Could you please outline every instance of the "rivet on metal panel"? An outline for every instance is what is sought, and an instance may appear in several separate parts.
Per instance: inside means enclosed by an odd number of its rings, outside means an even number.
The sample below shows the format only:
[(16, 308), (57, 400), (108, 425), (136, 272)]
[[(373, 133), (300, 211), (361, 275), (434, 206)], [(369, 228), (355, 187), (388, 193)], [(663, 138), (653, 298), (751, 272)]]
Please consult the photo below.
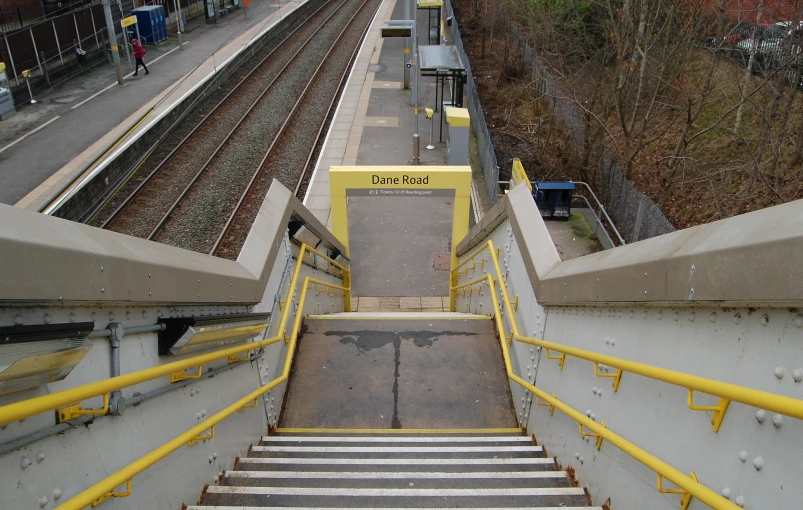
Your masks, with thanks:
[(679, 312), (677, 311), (676, 310), (673, 314), (673, 319), (677, 322), (679, 319)]
[(121, 493), (111, 491), (107, 493), (103, 496), (92, 502), (92, 506), (94, 507), (98, 505), (102, 502), (111, 497), (115, 498), (118, 497), (128, 497), (131, 493), (131, 480), (126, 481), (126, 492), (119, 492)]
[(635, 312), (631, 310), (629, 314), (630, 319), (633, 319), (635, 314)]
[(765, 312), (765, 314), (762, 314), (759, 320), (759, 322), (762, 326), (766, 326), (768, 324), (769, 320), (768, 316)]
[(792, 375), (794, 380), (796, 383), (800, 383), (803, 379), (803, 368), (798, 368), (794, 370)]
[(28, 457), (24, 456), (21, 458), (20, 465), (21, 469), (24, 470), (31, 466), (33, 462), (28, 458)]
[[(549, 411), (550, 415), (553, 415), (554, 413), (555, 406), (547, 402), (542, 400), (539, 396), (536, 395), (536, 400), (537, 406), (545, 407), (549, 407)], [(557, 398), (555, 393), (553, 393), (552, 397)]]
[(782, 380), (785, 374), (784, 369), (782, 366), (777, 366), (774, 370), (774, 374), (777, 379)]
[(803, 328), (803, 314), (798, 314), (794, 319), (794, 321), (795, 325), (799, 328)]
[(45, 452), (39, 451), (36, 455), (37, 464), (38, 463), (40, 463), (44, 461), (46, 457), (44, 453)]
[(101, 266), (100, 269), (101, 272), (105, 271), (104, 270), (104, 266)]
[(101, 291), (103, 293), (105, 293), (105, 288), (102, 288)]
[(759, 456), (755, 458), (754, 458), (752, 463), (753, 463), (754, 468), (758, 471), (762, 470), (764, 466), (764, 462), (763, 457)]
[[(664, 489), (662, 486), (662, 477), (659, 473), (657, 476), (657, 490), (662, 493), (677, 494), (681, 494), (680, 502), (680, 506), (681, 510), (686, 510), (688, 507), (692, 498), (691, 494), (681, 489)], [(689, 475), (695, 482), (698, 481), (696, 474), (693, 472)]]
[(49, 500), (46, 496), (42, 495), (37, 501), (39, 506), (43, 508), (44, 507), (48, 505), (49, 501)]
[(760, 424), (764, 422), (766, 418), (766, 411), (762, 409), (759, 409), (755, 414), (755, 416), (757, 420)]
[(711, 323), (715, 323), (717, 319), (717, 315), (716, 312), (712, 312), (709, 316), (709, 319)]
[(777, 428), (778, 428), (782, 427), (783, 423), (783, 416), (780, 414), (775, 414), (772, 419), (773, 425)]
[(695, 322), (696, 318), (696, 316), (695, 312), (691, 312), (689, 315), (689, 322)]
[(723, 488), (720, 494), (722, 495), (722, 497), (728, 500), (730, 500), (731, 494), (731, 489), (728, 487), (724, 487), (726, 488)]
[(737, 312), (737, 313), (734, 314), (732, 319), (735, 324), (739, 324), (741, 319), (741, 314)]
[[(596, 437), (596, 449), (599, 451), (602, 445), (603, 439), (600, 434), (592, 433), (584, 433), (582, 422), (579, 425), (579, 432), (582, 437)], [(605, 422), (602, 420), (601, 424), (603, 428), (607, 428)]]
[(63, 491), (59, 488), (54, 488), (52, 495), (54, 500), (59, 500), (63, 494)]
[(746, 502), (744, 496), (740, 495), (736, 498), (735, 502), (737, 505), (738, 506), (742, 508), (745, 506)]
[(658, 320), (662, 320), (662, 311), (658, 311), (656, 315), (656, 316)]
[(745, 463), (748, 459), (748, 452), (744, 450), (742, 450), (739, 454), (738, 456), (741, 462)]
[(642, 315), (643, 319), (647, 319), (648, 317), (648, 311), (644, 310), (646, 311), (643, 311)]
[(721, 424), (730, 402), (728, 399), (720, 398), (716, 406), (695, 406), (693, 403), (693, 396), (694, 390), (688, 388), (688, 397), (687, 402), (689, 409), (697, 411), (709, 411), (713, 412), (710, 422), (713, 431), (718, 432)]

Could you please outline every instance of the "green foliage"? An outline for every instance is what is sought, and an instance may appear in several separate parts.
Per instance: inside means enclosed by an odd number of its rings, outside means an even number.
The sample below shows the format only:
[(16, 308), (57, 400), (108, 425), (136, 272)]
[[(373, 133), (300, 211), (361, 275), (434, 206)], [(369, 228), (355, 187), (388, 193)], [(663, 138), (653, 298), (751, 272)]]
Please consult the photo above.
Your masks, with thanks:
[(526, 0), (528, 9), (527, 16), (531, 24), (547, 26), (554, 30), (556, 34), (579, 43), (583, 49), (582, 54), (589, 58), (598, 50), (606, 46), (605, 13), (599, 3), (588, 0)]

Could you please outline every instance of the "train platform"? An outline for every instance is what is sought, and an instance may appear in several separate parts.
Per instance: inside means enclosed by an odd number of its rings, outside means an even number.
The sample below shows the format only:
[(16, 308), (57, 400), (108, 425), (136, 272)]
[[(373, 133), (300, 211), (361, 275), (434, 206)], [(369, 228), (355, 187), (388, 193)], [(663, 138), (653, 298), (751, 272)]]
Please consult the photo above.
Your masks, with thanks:
[[(188, 21), (183, 50), (178, 49), (176, 36), (172, 36), (164, 43), (148, 47), (146, 62), (152, 73), (133, 77), (122, 53), (125, 81), (122, 87), (117, 85), (113, 66), (101, 65), (37, 97), (38, 104), (21, 107), (15, 116), (0, 125), (0, 202), (37, 210), (47, 203), (67, 184), (105, 153), (116, 140), (130, 131), (126, 139), (134, 138), (154, 124), (180, 100), (219, 70), (241, 50), (273, 26), (280, 18), (303, 4), (305, 0), (253, 0), (247, 10), (240, 9), (220, 19), (215, 24), (207, 24), (201, 15)], [(133, 128), (149, 112), (146, 119)]]
[[(404, 38), (382, 38), (380, 30), (387, 19), (402, 20), (405, 14), (403, 0), (385, 0), (368, 30), (335, 114), (304, 202), (320, 221), (331, 228), (331, 202), (329, 192), (329, 168), (333, 166), (368, 165), (413, 165), (413, 137), (416, 122), (410, 91), (403, 88), (404, 60)], [(427, 302), (449, 294), (448, 262), (451, 243), (452, 209), (451, 199), (415, 197), (393, 198), (351, 197), (349, 201), (349, 235), (354, 277), (354, 295), (372, 309), (375, 302), (384, 304), (383, 310), (402, 309), (405, 298), (422, 299)], [(446, 165), (448, 126), (444, 120), (442, 141), (440, 141), (440, 108), (436, 103), (436, 86), (434, 77), (421, 77), (419, 81), (419, 134), (421, 138), (420, 165)], [(425, 8), (418, 12), (419, 44), (427, 44), (429, 20)], [(475, 184), (472, 188), (472, 223), (478, 221), (484, 208)], [(436, 110), (432, 124), (423, 114), (426, 107)], [(432, 130), (434, 150), (426, 150)]]

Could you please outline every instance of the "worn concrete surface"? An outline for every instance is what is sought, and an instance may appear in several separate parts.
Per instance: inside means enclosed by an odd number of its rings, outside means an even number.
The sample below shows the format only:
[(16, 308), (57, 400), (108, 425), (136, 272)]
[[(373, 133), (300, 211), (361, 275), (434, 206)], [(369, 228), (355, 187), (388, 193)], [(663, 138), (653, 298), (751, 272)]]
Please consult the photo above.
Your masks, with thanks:
[[(183, 39), (189, 42), (183, 50), (173, 52), (158, 61), (153, 62), (159, 56), (177, 47), (175, 35), (159, 45), (147, 47), (146, 63), (151, 72), (147, 77), (141, 72), (137, 77), (127, 76), (124, 87), (116, 86), (115, 72), (111, 65), (104, 64), (57, 87), (48, 93), (37, 96), (38, 104), (19, 108), (16, 116), (0, 124), (0, 149), (58, 115), (61, 117), (0, 153), (0, 203), (15, 204), (38, 186), (133, 114), (207, 59), (218, 49), (250, 28), (272, 22), (275, 12), (285, 4), (294, 2), (270, 0), (252, 0), (247, 21), (243, 9), (219, 19), (217, 24), (206, 24), (202, 15), (188, 22), (188, 28), (194, 28)], [(109, 89), (81, 106), (77, 105), (110, 85)]]
[(443, 296), (449, 293), (449, 283), (448, 270), (437, 270), (434, 266), (435, 255), (450, 253), (453, 209), (453, 199), (432, 197), (390, 198), (353, 197), (349, 199), (348, 214), (353, 292), (359, 296)]
[(365, 320), (348, 320), (306, 319), (304, 325), (280, 427), (370, 428), (465, 428), (516, 427), (500, 350), (491, 321), (483, 319)]

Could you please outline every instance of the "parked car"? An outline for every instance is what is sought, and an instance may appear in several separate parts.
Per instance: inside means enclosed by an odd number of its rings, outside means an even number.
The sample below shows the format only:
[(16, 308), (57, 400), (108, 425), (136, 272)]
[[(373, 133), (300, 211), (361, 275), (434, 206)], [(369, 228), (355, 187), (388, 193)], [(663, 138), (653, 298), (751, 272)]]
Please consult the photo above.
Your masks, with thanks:
[(763, 66), (763, 70), (767, 72), (781, 61), (784, 56), (799, 55), (801, 50), (801, 37), (803, 33), (803, 22), (782, 21), (766, 27), (759, 27), (754, 40), (751, 34), (737, 43), (736, 47), (747, 55), (755, 51), (756, 62)]

